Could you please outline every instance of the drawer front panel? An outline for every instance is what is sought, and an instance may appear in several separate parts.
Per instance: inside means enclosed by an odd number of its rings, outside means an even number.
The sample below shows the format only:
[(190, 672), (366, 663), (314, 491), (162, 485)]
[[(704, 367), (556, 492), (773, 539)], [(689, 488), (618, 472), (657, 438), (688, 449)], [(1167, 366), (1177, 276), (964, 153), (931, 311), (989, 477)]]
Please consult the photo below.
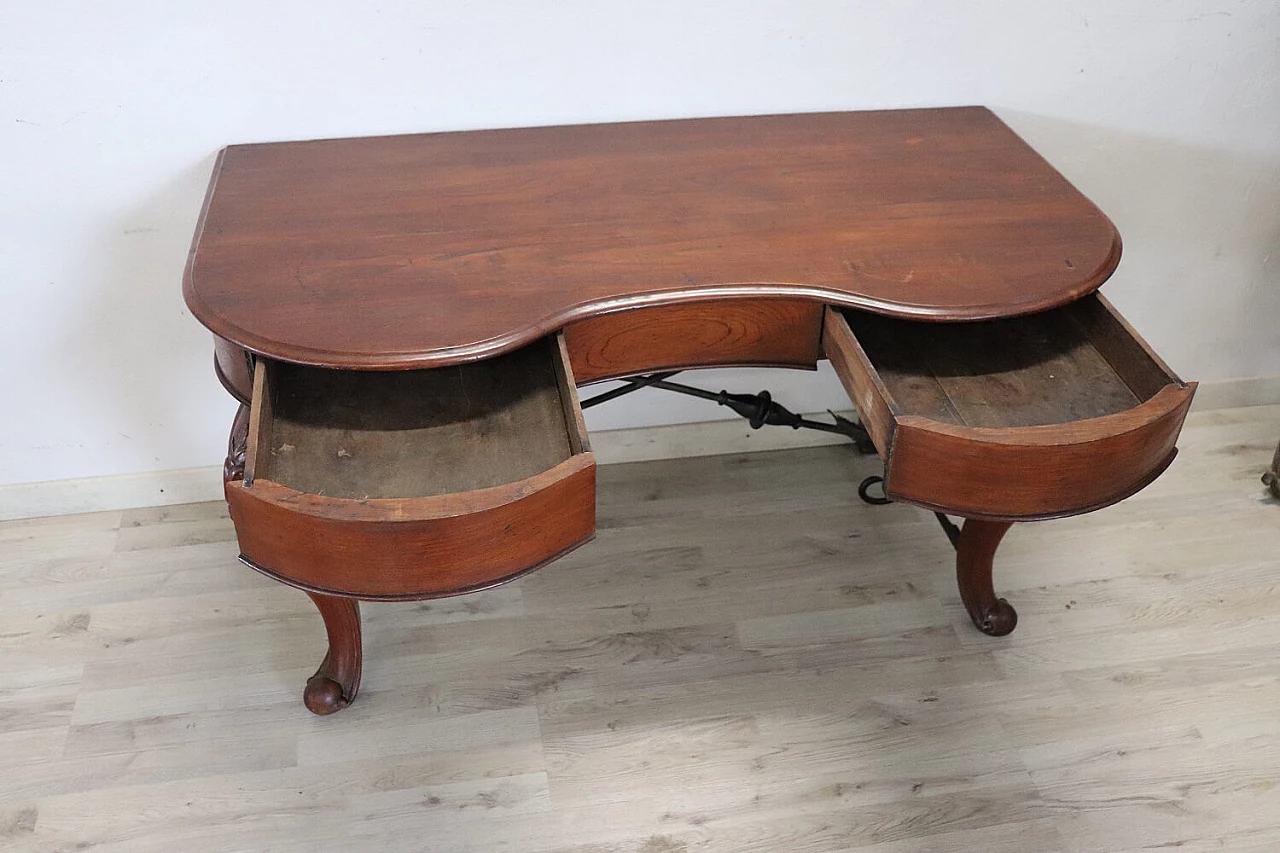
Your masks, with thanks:
[(710, 366), (778, 366), (814, 369), (818, 358), (822, 306), (811, 301), (776, 299), (727, 299), (632, 309), (587, 319), (571, 324), (563, 331), (576, 381), (583, 384), (613, 377), (627, 376), (658, 370)]
[(589, 453), (523, 482), (472, 493), (406, 500), (346, 501), (303, 494), (263, 480), (251, 488), (237, 482), (227, 483), (226, 492), (243, 557), (255, 567), (287, 583), (310, 590), (369, 599), (415, 599), (457, 594), (494, 585), (540, 566), (591, 539), (595, 529), (595, 465)]
[(965, 429), (908, 416), (900, 419), (887, 466), (885, 491), (889, 497), (973, 518), (1002, 519), (1048, 518), (1080, 513), (1107, 506), (1132, 495), (1152, 481), (1174, 459), (1176, 441), (1191, 401), (1191, 389), (1169, 386), (1144, 405), (1124, 414), (1048, 427), (1009, 429)]

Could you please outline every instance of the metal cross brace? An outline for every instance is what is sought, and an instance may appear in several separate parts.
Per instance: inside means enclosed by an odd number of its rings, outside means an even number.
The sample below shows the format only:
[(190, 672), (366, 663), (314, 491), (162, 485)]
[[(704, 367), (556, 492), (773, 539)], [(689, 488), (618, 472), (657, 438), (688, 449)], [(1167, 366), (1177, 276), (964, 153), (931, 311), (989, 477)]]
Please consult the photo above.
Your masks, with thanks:
[(754, 394), (730, 393), (726, 391), (713, 392), (669, 380), (681, 371), (670, 371), (626, 378), (622, 380), (625, 384), (582, 401), (581, 408), (586, 409), (647, 387), (656, 388), (708, 400), (727, 407), (745, 419), (754, 430), (766, 425), (789, 426), (794, 429), (810, 429), (844, 435), (853, 441), (859, 454), (872, 454), (876, 450), (864, 425), (831, 412), (834, 423), (830, 424), (808, 419), (794, 413), (774, 401), (771, 394), (767, 390)]

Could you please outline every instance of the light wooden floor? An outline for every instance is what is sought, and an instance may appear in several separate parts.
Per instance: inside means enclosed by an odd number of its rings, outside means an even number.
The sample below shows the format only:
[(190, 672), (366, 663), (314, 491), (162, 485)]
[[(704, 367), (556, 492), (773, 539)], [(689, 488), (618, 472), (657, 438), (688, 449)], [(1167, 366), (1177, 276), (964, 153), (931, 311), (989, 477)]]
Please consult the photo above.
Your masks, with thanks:
[(838, 447), (619, 466), (601, 470), (599, 537), (589, 547), (519, 583), (459, 600), (366, 606), (366, 675), (358, 704), (330, 718), (314, 718), (301, 707), (300, 688), (323, 654), (323, 628), (306, 597), (241, 568), (223, 506), (210, 504), (0, 524), (0, 850), (45, 851), (550, 851), (638, 853), (856, 851), (861, 853), (1222, 851), (1280, 851), (1280, 507), (1257, 481), (1280, 435), (1280, 406), (1193, 414), (1173, 469), (1139, 497), (1088, 517), (1015, 528), (998, 554), (998, 586), (1018, 607), (1022, 623), (1009, 639), (987, 639), (968, 626), (951, 579), (952, 552), (930, 514), (907, 506), (862, 506), (854, 484), (879, 464)]

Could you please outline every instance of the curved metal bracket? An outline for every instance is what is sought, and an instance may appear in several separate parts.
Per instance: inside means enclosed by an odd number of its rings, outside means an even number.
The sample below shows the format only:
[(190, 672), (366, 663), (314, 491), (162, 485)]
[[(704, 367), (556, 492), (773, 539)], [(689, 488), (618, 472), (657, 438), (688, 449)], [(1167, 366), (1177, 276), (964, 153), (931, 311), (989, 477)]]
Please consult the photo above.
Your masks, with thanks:
[[(884, 492), (884, 476), (874, 475), (864, 479), (858, 487), (858, 495), (866, 503), (873, 505), (886, 505), (894, 502)], [(943, 513), (934, 511), (934, 514), (952, 546), (958, 548), (962, 529), (953, 522)], [(870, 494), (870, 488), (880, 484), (882, 494), (878, 496)]]

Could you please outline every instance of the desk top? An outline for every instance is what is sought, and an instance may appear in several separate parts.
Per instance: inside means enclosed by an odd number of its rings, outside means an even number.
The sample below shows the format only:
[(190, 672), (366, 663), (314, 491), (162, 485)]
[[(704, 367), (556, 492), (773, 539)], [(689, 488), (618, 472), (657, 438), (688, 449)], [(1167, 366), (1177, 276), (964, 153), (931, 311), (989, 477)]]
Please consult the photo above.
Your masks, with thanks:
[(941, 320), (979, 319), (1033, 312), (1064, 304), (1097, 288), (1119, 263), (1120, 239), (1111, 221), (986, 108), (967, 107), (590, 125), (229, 146), (218, 157), (189, 258), (183, 290), (194, 316), (222, 338), (277, 359), (334, 367), (391, 368), (459, 363), (512, 349), (584, 317), (629, 307), (738, 296), (798, 296), (897, 316)]

